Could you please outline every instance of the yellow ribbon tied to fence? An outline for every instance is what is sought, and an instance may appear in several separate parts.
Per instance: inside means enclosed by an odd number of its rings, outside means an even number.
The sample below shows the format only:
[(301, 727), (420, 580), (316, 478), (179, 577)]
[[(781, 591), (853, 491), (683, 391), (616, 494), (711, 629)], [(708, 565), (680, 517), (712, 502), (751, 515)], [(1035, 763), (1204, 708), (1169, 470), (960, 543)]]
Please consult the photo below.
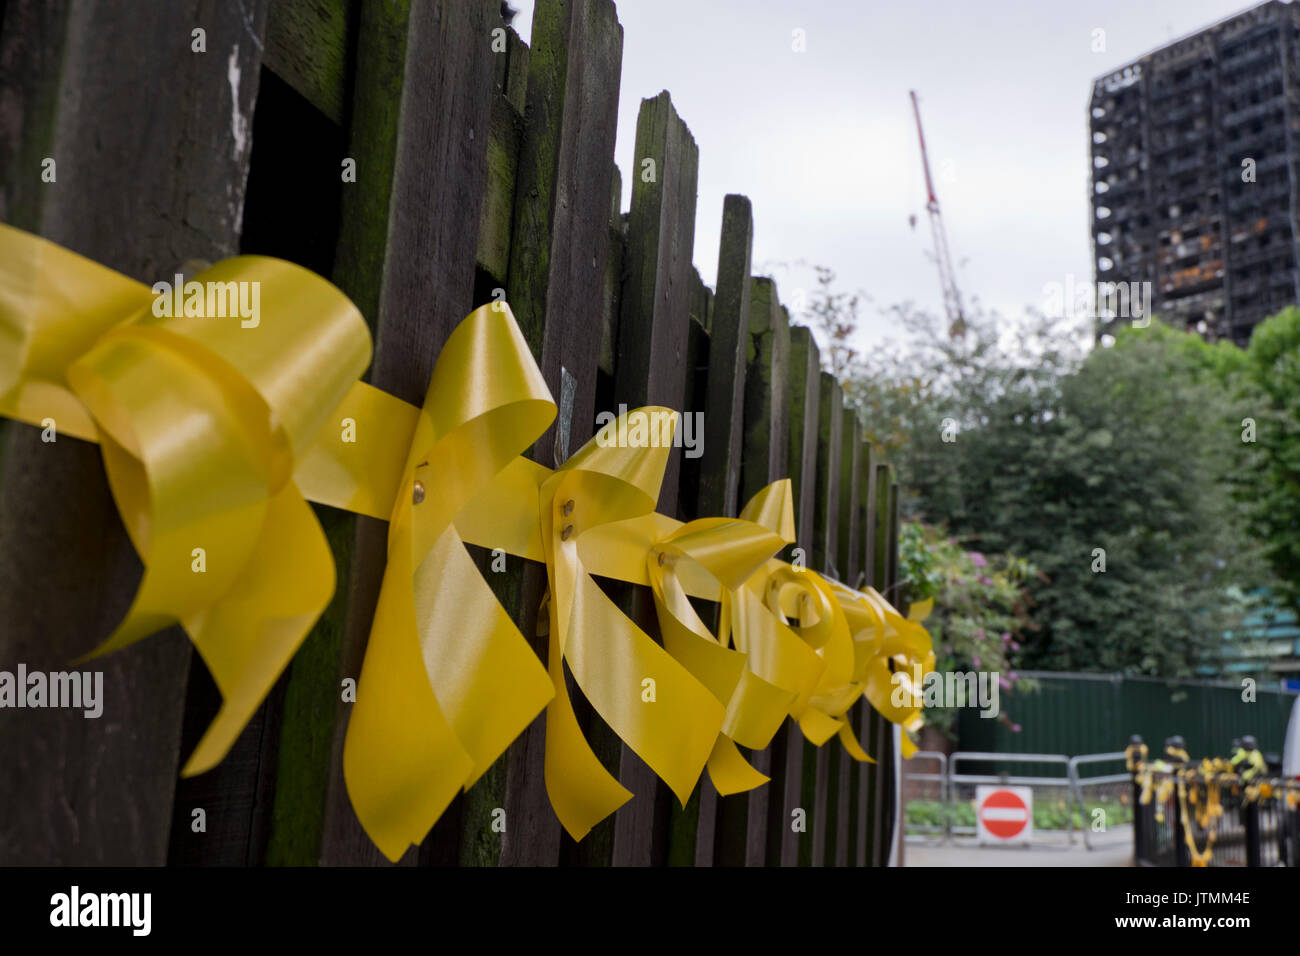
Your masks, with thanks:
[[(359, 313), (339, 290), (306, 270), (265, 256), (232, 258), (196, 275), (163, 310), (156, 291), (34, 236), (0, 225), (0, 414), (100, 444), (115, 501), (146, 571), (127, 619), (94, 653), (113, 651), (175, 622), (183, 625), (223, 693), (223, 707), (183, 770), (192, 775), (219, 762), (319, 616), (334, 591), (334, 562), (308, 499), (389, 521), (386, 566), (344, 743), (344, 776), (358, 819), (390, 860), (420, 842), (458, 791), (472, 785), (541, 711), (547, 709), (545, 776), (552, 805), (569, 834), (578, 839), (632, 796), (593, 754), (569, 700), (565, 669), (599, 716), (685, 802), (706, 766), (720, 794), (743, 792), (766, 781), (739, 751), (766, 747), (787, 716), (818, 746), (837, 736), (854, 759), (869, 760), (845, 715), (859, 697), (910, 731), (920, 726), (919, 706), (894, 706), (892, 685), (934, 668), (922, 606), (905, 618), (874, 590), (857, 591), (774, 557), (795, 538), (789, 481), (764, 488), (736, 518), (704, 518), (684, 524), (654, 511), (677, 422), (676, 412), (656, 407), (625, 412), (554, 471), (523, 456), (555, 418), (556, 406), (508, 307), (499, 302), (476, 310), (448, 337), (420, 408), (357, 380), (370, 360), (370, 336)], [(540, 562), (546, 567), (545, 666), (479, 572), (466, 543)], [(662, 645), (600, 587), (600, 576), (649, 587)], [(259, 289), (262, 314), (251, 322), (213, 315), (212, 297), (237, 295), (246, 283)], [(691, 597), (717, 603), (716, 635), (695, 610)]]
[[(60, 433), (99, 443), (117, 509), (146, 570), (126, 618), (92, 654), (114, 651), (175, 623), (183, 626), (223, 694), (222, 707), (182, 771), (188, 775), (208, 770), (221, 760), (329, 601), (334, 585), (334, 564), (324, 534), (293, 479), (295, 461), (370, 361), (370, 338), (360, 314), (337, 288), (307, 270), (278, 260), (250, 256), (229, 259), (199, 274), (181, 293), (190, 315), (160, 316), (152, 289), (31, 234), (0, 226), (0, 414), (38, 425), (56, 439)], [(261, 310), (276, 318), (246, 328), (239, 318), (204, 319), (209, 293), (238, 296), (241, 283), (257, 283)]]

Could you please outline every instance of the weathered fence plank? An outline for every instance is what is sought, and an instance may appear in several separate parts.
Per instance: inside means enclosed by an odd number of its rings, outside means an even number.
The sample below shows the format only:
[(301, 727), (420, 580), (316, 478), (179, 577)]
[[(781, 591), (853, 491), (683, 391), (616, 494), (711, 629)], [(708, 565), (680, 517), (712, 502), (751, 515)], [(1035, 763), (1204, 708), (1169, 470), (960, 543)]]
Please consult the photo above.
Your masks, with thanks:
[(270, 5), (265, 41), (264, 64), (293, 86), (314, 106), (337, 124), (344, 123), (351, 50), (351, 26), (356, 20), (359, 0), (275, 0)]
[[(623, 293), (624, 264), (627, 256), (626, 234), (628, 214), (621, 212), (621, 172), (614, 165), (609, 199), (611, 220), (608, 236), (608, 260), (605, 273), (597, 399), (597, 407), (612, 410), (616, 404), (613, 393), (619, 318)], [(612, 859), (614, 820), (610, 817), (600, 823), (578, 844), (565, 834), (561, 834), (561, 865), (608, 865)], [(593, 718), (590, 707), (576, 686), (570, 688), (572, 701), (580, 724), (586, 728), (593, 750), (611, 773), (617, 773), (621, 742), (607, 726)], [(629, 608), (631, 586), (620, 586), (617, 592)]]
[[(616, 352), (615, 399), (631, 408), (649, 404), (681, 409), (684, 405), (689, 317), (689, 298), (698, 169), (698, 149), (685, 123), (678, 117), (667, 92), (643, 101), (638, 118), (632, 198), (628, 222), (625, 270)], [(649, 865), (663, 860), (667, 850), (668, 792), (655, 775), (625, 744), (620, 749), (619, 781), (636, 795), (615, 814), (613, 854), (614, 865)], [(681, 451), (675, 448), (669, 457), (658, 506), (666, 514), (677, 515)], [(634, 591), (632, 617), (649, 633), (657, 633), (653, 604), (645, 587)]]
[[(352, 817), (341, 779), (341, 722), (347, 718), (340, 696), (340, 678), (359, 676), (366, 634), (355, 635), (366, 623), (353, 605), (368, 600), (372, 612), (378, 591), (378, 580), (352, 568), (362, 540), (367, 541), (372, 561), (387, 526), (373, 519), (337, 514), (325, 522), (338, 572), (338, 587), (329, 607), (293, 659), (284, 704), (278, 781), (268, 859), (277, 864), (304, 865), (327, 861), (323, 852), (327, 823), (350, 838), (351, 857), (342, 849), (330, 849), (339, 862), (383, 862)], [(335, 265), (331, 278), (358, 307), (377, 335), (384, 270), (389, 251), (387, 241), (407, 37), (407, 10), (364, 5), (361, 10), (355, 45), (356, 68), (352, 80), (353, 100), (344, 158), (356, 162), (356, 182), (348, 183), (341, 199)], [(315, 50), (308, 59), (317, 75), (323, 74), (324, 64), (345, 62)], [(308, 71), (273, 63), (305, 96), (302, 75)], [(347, 77), (323, 81), (347, 88)]]
[[(370, 381), (408, 401), (421, 404), (441, 344), (474, 304), (474, 264), (486, 172), (487, 117), (494, 85), (490, 25), (500, 22), (495, 5), (485, 0), (441, 0), (437, 3), (364, 4), (362, 8), (349, 147), (357, 160), (357, 182), (344, 195), (336, 280), (374, 325), (377, 346)], [(383, 572), (387, 530), (385, 522), (359, 517), (343, 644), (339, 655), (338, 676), (358, 677)], [(320, 861), (333, 864), (382, 863), (384, 859), (360, 827), (348, 799), (341, 769), (348, 705), (339, 701)], [(434, 829), (441, 832), (425, 845), (427, 862), (455, 861), (460, 815), (452, 808)], [(403, 862), (414, 862), (418, 854), (410, 852)]]
[[(523, 116), (505, 95), (493, 95), (489, 121), (487, 150), (488, 178), (482, 206), (477, 257), (477, 266), (498, 287), (506, 287), (510, 268), (511, 237), (519, 157), (524, 129)], [(527, 62), (527, 46), (511, 45), (507, 54), (495, 54), (498, 60), (511, 56), (523, 64)], [(526, 73), (510, 72), (514, 87), (526, 87)]]
[(814, 519), (814, 544), (812, 556), (813, 566), (837, 579), (841, 577), (838, 571), (840, 524), (840, 464), (842, 449), (843, 394), (841, 386), (830, 373), (820, 371), (820, 415), (817, 445), (817, 509)]
[[(790, 386), (791, 390), (789, 460), (787, 471), (791, 479), (796, 513), (796, 546), (791, 558), (808, 567), (814, 544), (814, 518), (817, 499), (817, 463), (820, 375), (820, 355), (810, 331), (803, 326), (791, 326)], [(803, 811), (805, 824), (809, 805), (802, 797), (805, 741), (797, 723), (788, 720), (773, 744), (774, 772), (779, 769), (783, 787), (782, 799), (771, 802), (776, 818), (771, 825), (767, 860), (769, 865), (798, 866), (801, 846), (810, 845), (811, 835), (793, 830), (795, 811)]]
[[(814, 520), (814, 544), (812, 562), (816, 569), (838, 579), (837, 562), (839, 530), (841, 433), (843, 410), (843, 391), (832, 374), (820, 371), (819, 401), (820, 407), (816, 458), (816, 486), (817, 504)], [(811, 839), (801, 845), (800, 865), (824, 866), (830, 807), (828, 795), (833, 747), (827, 746), (817, 747), (806, 741), (804, 752), (803, 796), (811, 825)]]
[[(855, 587), (860, 565), (860, 498), (861, 464), (859, 427), (854, 407), (845, 405), (842, 416), (840, 472), (840, 506), (841, 524), (838, 541), (839, 551), (838, 565), (843, 583)], [(835, 825), (828, 833), (827, 861), (835, 866), (848, 866), (857, 816), (851, 812), (853, 791), (856, 778), (856, 763), (837, 741), (833, 748), (835, 765), (832, 780), (835, 790)], [(855, 704), (843, 717), (852, 722), (859, 704)]]
[[(864, 461), (865, 475), (865, 491), (864, 495), (862, 573), (864, 586), (877, 587), (876, 569), (878, 564), (876, 554), (878, 511), (877, 452), (868, 444)], [(874, 824), (875, 793), (877, 769), (873, 764), (864, 763), (859, 766), (858, 816), (860, 827), (856, 850), (858, 867), (870, 865), (876, 836)], [(874, 757), (876, 721), (879, 715), (870, 706), (864, 706), (858, 723), (859, 743), (869, 755)]]
[[(694, 516), (736, 516), (740, 477), (746, 366), (751, 300), (750, 274), (753, 233), (752, 207), (747, 197), (729, 194), (724, 200), (718, 259), (717, 288), (713, 297), (706, 386), (703, 406), (688, 408), (688, 413), (700, 412), (703, 417), (703, 446), (699, 464), (699, 484), (693, 510)], [(677, 830), (684, 828), (693, 840), (694, 866), (711, 866), (715, 863), (719, 796), (706, 770), (685, 809), (674, 808), (672, 823), (674, 842)], [(717, 632), (717, 615), (708, 621)]]
[(843, 409), (841, 422), (840, 499), (841, 528), (838, 538), (838, 567), (841, 572), (841, 581), (851, 587), (857, 587), (862, 555), (861, 500), (865, 482), (862, 470), (862, 441), (855, 409), (846, 404)]
[[(90, 5), (9, 0), (0, 39), (1, 127), (12, 132), (0, 205), (6, 219), (142, 281), (153, 283), (189, 259), (217, 260), (236, 253), (249, 158), (248, 123), (257, 90), (266, 2), (249, 2), (244, 11), (200, 2), (168, 4), (142, 19), (134, 3), (112, 2)], [(182, 630), (173, 628), (128, 650), (82, 665), (104, 674), (103, 716), (93, 720), (69, 710), (6, 710), (0, 720), (7, 768), (0, 778), (0, 864), (162, 864), (166, 860), (191, 647)], [(24, 663), (33, 670), (63, 670), (112, 631), (129, 605), (142, 569), (117, 517), (97, 448), (69, 438), (44, 444), (35, 428), (9, 428), (0, 506), (0, 667)], [(207, 31), (208, 53), (191, 52), (191, 31), (201, 22)], [(55, 181), (41, 182), (43, 157), (55, 160)], [(210, 112), (219, 106), (227, 120), (214, 124)]]
[[(840, 518), (836, 536), (836, 569), (839, 573), (839, 580), (852, 587), (858, 575), (859, 541), (859, 482), (861, 478), (857, 413), (854, 408), (841, 402), (839, 441), (840, 445)], [(853, 812), (852, 793), (856, 762), (846, 753), (839, 740), (831, 740), (821, 749), (828, 750), (827, 836), (824, 863), (828, 866), (848, 866), (850, 845), (857, 818)], [(844, 713), (844, 719), (852, 723), (858, 703)]]
[[(527, 85), (527, 108), (515, 195), (508, 292), (512, 308), (561, 410), (556, 422), (534, 446), (532, 457), (552, 468), (587, 441), (594, 431), (597, 374), (604, 324), (603, 305), (610, 244), (611, 197), (615, 169), (613, 161), (623, 34), (611, 0), (541, 0), (535, 8)], [(507, 753), (502, 804), (482, 803), (483, 811), (503, 804), (508, 821), (499, 856), (504, 864), (556, 865), (559, 861), (560, 827), (547, 797), (544, 774), (545, 718), (542, 714)], [(515, 620), (545, 661), (548, 639), (533, 636), (546, 575), (541, 565), (530, 565), (523, 574)]]
[(724, 201), (716, 287), (709, 331), (711, 344), (708, 377), (708, 407), (704, 420), (704, 440), (701, 477), (697, 509), (698, 513), (734, 517), (738, 511), (739, 477), (740, 473), (751, 285), (750, 273), (753, 233), (752, 207), (747, 197), (729, 194)]
[[(883, 866), (887, 864), (889, 853), (890, 823), (888, 818), (892, 776), (892, 725), (873, 711), (872, 716), (872, 741), (868, 751), (876, 761), (872, 775), (872, 800), (871, 804), (872, 834), (869, 850), (871, 866)], [(874, 586), (888, 599), (894, 572), (891, 566), (889, 536), (897, 531), (892, 518), (896, 513), (893, 501), (896, 487), (892, 478), (892, 466), (879, 462), (875, 469), (876, 494), (875, 499)]]
[[(739, 501), (746, 502), (768, 484), (785, 477), (789, 466), (790, 404), (790, 332), (788, 316), (780, 304), (775, 284), (770, 278), (753, 278), (746, 344), (746, 369)], [(770, 810), (775, 803), (779, 811), (783, 784), (773, 767), (773, 749), (781, 738), (780, 733), (768, 748), (749, 754), (756, 769), (770, 777), (770, 782), (747, 793), (721, 800), (717, 860), (720, 865), (762, 866), (766, 861)]]
[[(902, 733), (901, 728), (881, 718), (882, 732), (881, 761), (888, 771), (884, 775), (885, 829), (880, 866), (888, 865), (893, 850), (897, 849), (898, 863), (902, 866), (902, 835), (904, 828), (900, 819), (896, 827), (895, 820), (898, 809), (896, 754), (895, 736)], [(899, 572), (898, 557), (900, 506), (899, 487), (895, 477), (896, 473), (891, 465), (888, 509), (889, 519), (887, 534), (887, 578), (889, 599), (905, 613), (907, 609), (899, 600)]]
[[(874, 499), (875, 489), (872, 445), (864, 436), (859, 451), (860, 486), (858, 516), (860, 535), (855, 586), (864, 588), (872, 583), (872, 557), (874, 553)], [(857, 764), (854, 774), (851, 799), (855, 829), (852, 842), (853, 865), (862, 867), (867, 865), (867, 849), (870, 833), (869, 794), (872, 766), (866, 762)], [(856, 707), (853, 724), (860, 745), (870, 754), (868, 730), (873, 711), (865, 696)]]

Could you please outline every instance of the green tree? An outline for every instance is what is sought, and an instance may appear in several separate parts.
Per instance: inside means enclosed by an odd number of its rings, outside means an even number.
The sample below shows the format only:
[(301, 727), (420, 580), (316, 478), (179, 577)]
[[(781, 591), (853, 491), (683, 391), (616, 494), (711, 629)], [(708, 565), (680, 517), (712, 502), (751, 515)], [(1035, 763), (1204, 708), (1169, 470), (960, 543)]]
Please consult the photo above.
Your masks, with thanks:
[(1251, 531), (1264, 542), (1265, 554), (1278, 579), (1280, 592), (1293, 608), (1300, 610), (1300, 310), (1289, 308), (1256, 326), (1247, 351), (1236, 361), (1222, 360), (1214, 367), (1217, 374), (1233, 386), (1239, 398), (1240, 417), (1232, 424), (1238, 438), (1232, 457), (1244, 465), (1236, 474), (1235, 488), (1248, 513)]
[[(1250, 507), (1232, 495), (1230, 475), (1243, 467), (1239, 398), (1231, 383), (1241, 355), (1155, 323), (1146, 329), (1127, 329), (1113, 346), (1084, 351), (1084, 330), (1034, 316), (1014, 327), (973, 309), (965, 339), (951, 340), (936, 320), (902, 307), (894, 312), (911, 334), (907, 350), (859, 364), (848, 389), (861, 405), (870, 436), (887, 446), (900, 468), (908, 515), (929, 523), (944, 523), (976, 551), (1019, 554), (1044, 574), (1031, 588), (1041, 629), (1024, 643), (1024, 666), (1058, 670), (1126, 671), (1176, 677), (1217, 665), (1225, 630), (1238, 623), (1244, 610), (1239, 593), (1269, 580), (1258, 549), (1249, 538)], [(1291, 500), (1300, 519), (1300, 493)]]

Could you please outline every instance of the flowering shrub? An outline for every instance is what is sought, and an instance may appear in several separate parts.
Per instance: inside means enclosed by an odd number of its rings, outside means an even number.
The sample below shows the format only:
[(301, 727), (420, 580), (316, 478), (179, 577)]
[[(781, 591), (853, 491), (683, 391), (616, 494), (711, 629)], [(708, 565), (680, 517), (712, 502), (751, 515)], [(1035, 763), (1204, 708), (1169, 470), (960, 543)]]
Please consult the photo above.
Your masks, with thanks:
[[(900, 528), (899, 555), (900, 598), (903, 606), (933, 597), (935, 606), (925, 625), (933, 638), (937, 671), (986, 671), (998, 673), (1002, 702), (1000, 720), (1016, 733), (1021, 729), (1008, 718), (1006, 698), (1018, 691), (1031, 690), (1031, 682), (1019, 678), (1014, 669), (1023, 632), (1037, 629), (1029, 614), (1030, 599), (1024, 585), (1039, 572), (1030, 562), (1010, 554), (990, 555), (964, 549), (956, 538), (949, 537), (941, 528), (918, 523), (906, 523)], [(951, 736), (956, 714), (952, 707), (926, 708), (925, 722)]]

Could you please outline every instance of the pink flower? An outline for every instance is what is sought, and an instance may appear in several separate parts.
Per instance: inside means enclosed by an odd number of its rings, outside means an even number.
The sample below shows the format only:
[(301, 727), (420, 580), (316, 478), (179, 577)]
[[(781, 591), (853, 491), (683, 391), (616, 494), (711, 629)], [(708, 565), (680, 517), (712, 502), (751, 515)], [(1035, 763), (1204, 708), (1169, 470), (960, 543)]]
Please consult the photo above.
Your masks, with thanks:
[(1012, 733), (1019, 733), (1022, 731), (1022, 727), (1017, 723), (1013, 723), (1010, 728)]
[(999, 676), (999, 683), (1002, 689), (1007, 690), (1011, 690), (1011, 685), (1008, 679), (1003, 676)]
[(981, 660), (979, 655), (974, 655), (972, 659), (972, 663), (974, 668), (978, 670), (980, 667)]
[(1010, 671), (1008, 675), (1009, 680), (1013, 682), (1017, 681), (1018, 677), (1015, 671)]
[(989, 587), (993, 586), (993, 580), (986, 576), (980, 576), (978, 580), (980, 584), (984, 586)]
[(1008, 632), (1003, 632), (1001, 635), (1001, 640), (1004, 645), (1011, 641), (1011, 634)]
[(982, 553), (972, 551), (967, 553), (968, 557), (974, 566), (982, 568), (987, 566), (987, 560)]
[(1012, 641), (1009, 646), (1013, 650), (1017, 651), (1021, 648), (1018, 642)]

